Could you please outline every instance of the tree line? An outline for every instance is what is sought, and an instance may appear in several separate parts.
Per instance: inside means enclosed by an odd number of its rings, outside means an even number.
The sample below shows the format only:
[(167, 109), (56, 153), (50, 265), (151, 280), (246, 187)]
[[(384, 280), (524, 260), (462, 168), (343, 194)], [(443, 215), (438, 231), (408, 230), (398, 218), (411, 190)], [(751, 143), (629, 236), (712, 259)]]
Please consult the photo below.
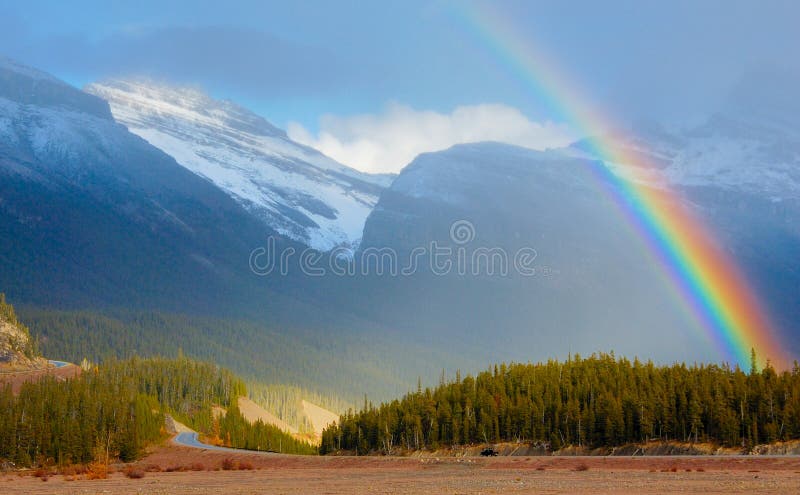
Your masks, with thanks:
[[(261, 423), (251, 424), (242, 417), (236, 406), (237, 398), (246, 393), (244, 382), (216, 365), (183, 358), (132, 358), (125, 360), (110, 360), (98, 366), (90, 366), (78, 377), (62, 381), (50, 377), (24, 384), (18, 394), (14, 396), (10, 385), (0, 387), (0, 457), (21, 466), (49, 464), (82, 464), (105, 459), (133, 460), (140, 456), (146, 446), (164, 438), (164, 414), (171, 414), (210, 438), (218, 438), (220, 444), (236, 448), (276, 450), (280, 445), (286, 453), (316, 453), (315, 448), (297, 440), (278, 429)], [(212, 410), (216, 406), (227, 408), (228, 412), (223, 418), (215, 417)]]
[(658, 366), (650, 362), (617, 358), (611, 353), (582, 358), (577, 355), (563, 362), (553, 360), (537, 364), (502, 364), (475, 376), (457, 377), (448, 383), (444, 379), (433, 389), (421, 387), (399, 399), (376, 406), (366, 401), (360, 412), (350, 411), (323, 433), (321, 452), (349, 451), (361, 454), (438, 448), (446, 446), (513, 441), (544, 445), (554, 450), (567, 446), (601, 447), (651, 441), (711, 442), (727, 446), (749, 447), (761, 443), (800, 438), (800, 368), (796, 362), (792, 370), (778, 372), (769, 364), (758, 370), (754, 352), (750, 372), (724, 365), (707, 364)]
[[(295, 328), (283, 328), (269, 323), (159, 312), (117, 309), (101, 311), (66, 311), (23, 306), (18, 311), (43, 353), (49, 357), (77, 363), (86, 358), (94, 362), (102, 362), (111, 358), (125, 359), (134, 356), (162, 356), (175, 357), (182, 353), (194, 359), (214, 362), (231, 370), (251, 384), (264, 384), (266, 376), (269, 382), (302, 389), (303, 398), (339, 413), (358, 402), (364, 390), (389, 398), (413, 386), (415, 374), (408, 372), (409, 379), (398, 378), (400, 370), (388, 368), (385, 363), (392, 351), (388, 343), (343, 335), (331, 340), (327, 331), (313, 332)], [(297, 419), (303, 417), (295, 401), (280, 399), (281, 394), (272, 387), (267, 394), (256, 394), (252, 398), (287, 422), (299, 426)], [(287, 390), (284, 395), (296, 395), (297, 390)]]
[(216, 423), (211, 424), (214, 437), (210, 440), (215, 441), (222, 445), (250, 450), (277, 452), (293, 454), (317, 454), (318, 450), (305, 441), (294, 438), (273, 425), (265, 423), (259, 420), (251, 424), (241, 415), (237, 404), (233, 403), (224, 415), (216, 418)]

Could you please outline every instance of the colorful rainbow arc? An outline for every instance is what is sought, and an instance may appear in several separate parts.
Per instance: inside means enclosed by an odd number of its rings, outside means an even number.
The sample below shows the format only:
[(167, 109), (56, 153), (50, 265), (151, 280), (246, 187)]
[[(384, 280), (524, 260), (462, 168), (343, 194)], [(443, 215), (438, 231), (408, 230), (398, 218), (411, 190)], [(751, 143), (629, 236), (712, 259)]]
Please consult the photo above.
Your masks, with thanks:
[(766, 313), (732, 260), (720, 249), (706, 228), (684, 206), (679, 196), (662, 183), (657, 187), (646, 185), (639, 174), (626, 178), (608, 168), (623, 163), (627, 173), (645, 172), (651, 175), (656, 170), (640, 154), (626, 153), (618, 137), (622, 135), (608, 118), (604, 118), (585, 101), (553, 63), (535, 50), (528, 38), (522, 36), (511, 23), (486, 5), (463, 5), (453, 13), (466, 29), (472, 33), (542, 101), (576, 131), (587, 136), (598, 136), (586, 140), (592, 154), (600, 160), (592, 162), (593, 170), (602, 186), (610, 195), (643, 240), (684, 301), (726, 359), (731, 359), (746, 370), (749, 365), (751, 348), (763, 359), (769, 358), (777, 368), (787, 368), (790, 361), (778, 341)]

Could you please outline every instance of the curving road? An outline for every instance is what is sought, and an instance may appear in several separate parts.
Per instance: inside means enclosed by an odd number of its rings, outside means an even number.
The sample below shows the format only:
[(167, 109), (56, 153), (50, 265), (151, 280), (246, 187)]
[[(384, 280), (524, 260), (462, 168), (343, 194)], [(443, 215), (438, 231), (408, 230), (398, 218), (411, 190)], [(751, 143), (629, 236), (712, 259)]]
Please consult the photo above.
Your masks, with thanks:
[(181, 432), (174, 437), (172, 441), (176, 445), (207, 450), (221, 451), (226, 452), (271, 455), (281, 455), (274, 452), (259, 451), (242, 449), (237, 449), (224, 447), (220, 447), (204, 443), (199, 440), (199, 436), (197, 432)]
[[(33, 368), (35, 369), (3, 371), (0, 371), (0, 375), (26, 375), (46, 373), (48, 371), (53, 369), (51, 368)], [(48, 363), (56, 369), (66, 367), (72, 364), (67, 362), (62, 361), (58, 361), (48, 360)]]

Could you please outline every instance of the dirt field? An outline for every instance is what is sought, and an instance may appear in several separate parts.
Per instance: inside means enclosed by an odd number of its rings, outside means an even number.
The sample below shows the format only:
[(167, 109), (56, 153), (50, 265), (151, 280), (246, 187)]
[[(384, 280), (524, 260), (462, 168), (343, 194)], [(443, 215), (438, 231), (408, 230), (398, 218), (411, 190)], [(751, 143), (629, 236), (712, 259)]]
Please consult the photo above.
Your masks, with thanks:
[(46, 376), (54, 376), (60, 379), (72, 378), (79, 375), (82, 371), (80, 367), (73, 364), (68, 364), (62, 367), (50, 367), (46, 369), (27, 371), (0, 373), (0, 386), (9, 383), (11, 384), (13, 393), (17, 394), (24, 383), (39, 380)]
[[(0, 493), (33, 495), (49, 493), (80, 494), (108, 493), (113, 494), (254, 494), (258, 493), (293, 494), (407, 494), (424, 493), (447, 494), (563, 493), (609, 494), (614, 493), (688, 493), (721, 494), (743, 493), (780, 494), (800, 493), (800, 457), (775, 457), (723, 458), (719, 457), (667, 458), (588, 458), (546, 457), (452, 458), (312, 457), (248, 454), (230, 454), (171, 446), (159, 448), (138, 464), (142, 468), (152, 470), (204, 469), (206, 471), (146, 472), (143, 479), (129, 479), (120, 473), (112, 474), (108, 480), (83, 480), (67, 481), (63, 475), (53, 475), (45, 482), (32, 476), (4, 475), (0, 479)], [(219, 470), (226, 459), (254, 470), (234, 471)]]

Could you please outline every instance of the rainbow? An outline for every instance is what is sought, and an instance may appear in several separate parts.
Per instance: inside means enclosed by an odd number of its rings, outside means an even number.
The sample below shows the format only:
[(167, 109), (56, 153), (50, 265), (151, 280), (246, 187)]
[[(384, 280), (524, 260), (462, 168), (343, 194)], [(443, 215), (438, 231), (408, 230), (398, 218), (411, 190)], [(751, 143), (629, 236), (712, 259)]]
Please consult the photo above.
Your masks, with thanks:
[(589, 153), (599, 160), (592, 160), (590, 165), (599, 183), (611, 197), (642, 240), (683, 301), (717, 347), (722, 357), (745, 369), (749, 368), (751, 349), (755, 349), (762, 361), (769, 359), (778, 368), (787, 368), (790, 360), (783, 350), (767, 314), (736, 265), (718, 245), (708, 230), (685, 206), (679, 195), (658, 178), (658, 169), (649, 163), (644, 153), (635, 153), (625, 145), (624, 135), (613, 122), (587, 102), (552, 61), (547, 59), (520, 30), (488, 4), (461, 4), (453, 12), (458, 22), (492, 52), (542, 103), (580, 135), (589, 136), (586, 140)]

